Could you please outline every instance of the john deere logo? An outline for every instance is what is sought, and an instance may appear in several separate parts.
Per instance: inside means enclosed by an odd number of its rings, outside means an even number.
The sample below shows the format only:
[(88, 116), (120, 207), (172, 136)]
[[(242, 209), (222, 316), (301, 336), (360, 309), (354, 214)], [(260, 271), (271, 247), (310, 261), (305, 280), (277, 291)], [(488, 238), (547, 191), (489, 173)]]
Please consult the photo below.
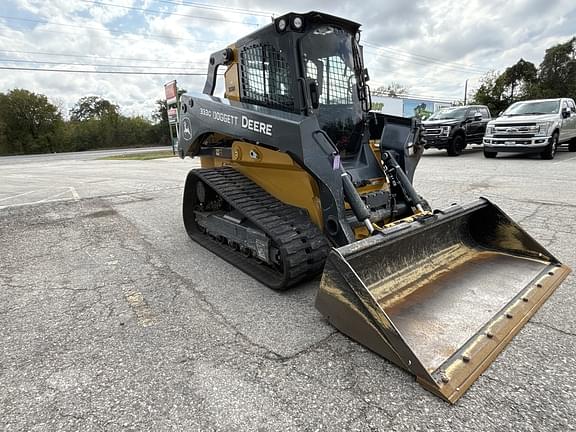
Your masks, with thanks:
[(185, 140), (190, 140), (192, 137), (191, 128), (191, 124), (189, 118), (184, 118), (182, 122), (182, 135)]

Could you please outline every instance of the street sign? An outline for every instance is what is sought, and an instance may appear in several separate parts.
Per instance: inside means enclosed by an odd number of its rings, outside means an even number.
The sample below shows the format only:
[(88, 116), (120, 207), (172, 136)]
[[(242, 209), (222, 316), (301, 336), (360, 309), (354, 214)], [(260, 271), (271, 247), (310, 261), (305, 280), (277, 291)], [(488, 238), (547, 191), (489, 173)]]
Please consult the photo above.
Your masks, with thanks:
[(177, 96), (178, 96), (176, 80), (175, 80), (165, 84), (165, 92), (166, 100), (168, 105), (177, 103)]
[(177, 111), (176, 107), (172, 107), (167, 110), (169, 124), (177, 124)]

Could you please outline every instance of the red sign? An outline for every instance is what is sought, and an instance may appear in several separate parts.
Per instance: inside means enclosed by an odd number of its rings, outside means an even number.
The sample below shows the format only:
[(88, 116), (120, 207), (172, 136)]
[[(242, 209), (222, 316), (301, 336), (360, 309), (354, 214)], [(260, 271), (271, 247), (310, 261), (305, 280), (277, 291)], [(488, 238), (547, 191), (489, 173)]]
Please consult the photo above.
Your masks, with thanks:
[(165, 92), (166, 100), (168, 104), (175, 103), (177, 100), (177, 87), (176, 82), (175, 80), (165, 84)]

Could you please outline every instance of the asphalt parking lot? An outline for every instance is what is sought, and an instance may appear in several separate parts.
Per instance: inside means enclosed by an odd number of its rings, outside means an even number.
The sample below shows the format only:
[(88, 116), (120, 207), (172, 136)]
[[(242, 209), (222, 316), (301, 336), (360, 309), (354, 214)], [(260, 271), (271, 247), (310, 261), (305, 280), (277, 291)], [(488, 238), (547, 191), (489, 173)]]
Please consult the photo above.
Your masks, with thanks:
[[(563, 431), (576, 429), (576, 306), (574, 302), (575, 277), (571, 275), (456, 405), (451, 406), (424, 390), (413, 377), (333, 330), (313, 307), (318, 280), (284, 293), (271, 291), (189, 240), (181, 224), (180, 205), (184, 177), (195, 161), (174, 159), (143, 161), (102, 161), (93, 153), (67, 156), (51, 155), (0, 159), (0, 429), (8, 431), (97, 430), (263, 430), (522, 431)], [(509, 155), (490, 160), (483, 157), (480, 150), (473, 149), (454, 159), (436, 150), (426, 151), (415, 177), (415, 187), (435, 207), (489, 197), (564, 263), (576, 268), (576, 154), (561, 150), (553, 161)]]

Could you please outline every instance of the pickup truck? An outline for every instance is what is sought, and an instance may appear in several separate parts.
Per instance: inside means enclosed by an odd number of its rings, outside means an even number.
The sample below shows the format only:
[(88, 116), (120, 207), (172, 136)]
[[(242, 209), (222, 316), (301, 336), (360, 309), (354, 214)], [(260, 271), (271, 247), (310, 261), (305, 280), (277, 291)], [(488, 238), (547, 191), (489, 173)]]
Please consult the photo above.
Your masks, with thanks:
[(480, 105), (469, 105), (441, 109), (422, 122), (424, 128), (423, 137), (426, 141), (425, 148), (431, 148), (446, 149), (449, 156), (459, 156), (468, 144), (481, 144), (487, 125), (491, 118), (490, 111), (486, 106)]
[(553, 159), (560, 144), (568, 144), (569, 151), (576, 152), (576, 105), (573, 99), (565, 98), (532, 100), (517, 102), (511, 105), (494, 120), (488, 123), (483, 142), (484, 154), (485, 158), (495, 158), (499, 152), (512, 152), (539, 153), (542, 159)]

